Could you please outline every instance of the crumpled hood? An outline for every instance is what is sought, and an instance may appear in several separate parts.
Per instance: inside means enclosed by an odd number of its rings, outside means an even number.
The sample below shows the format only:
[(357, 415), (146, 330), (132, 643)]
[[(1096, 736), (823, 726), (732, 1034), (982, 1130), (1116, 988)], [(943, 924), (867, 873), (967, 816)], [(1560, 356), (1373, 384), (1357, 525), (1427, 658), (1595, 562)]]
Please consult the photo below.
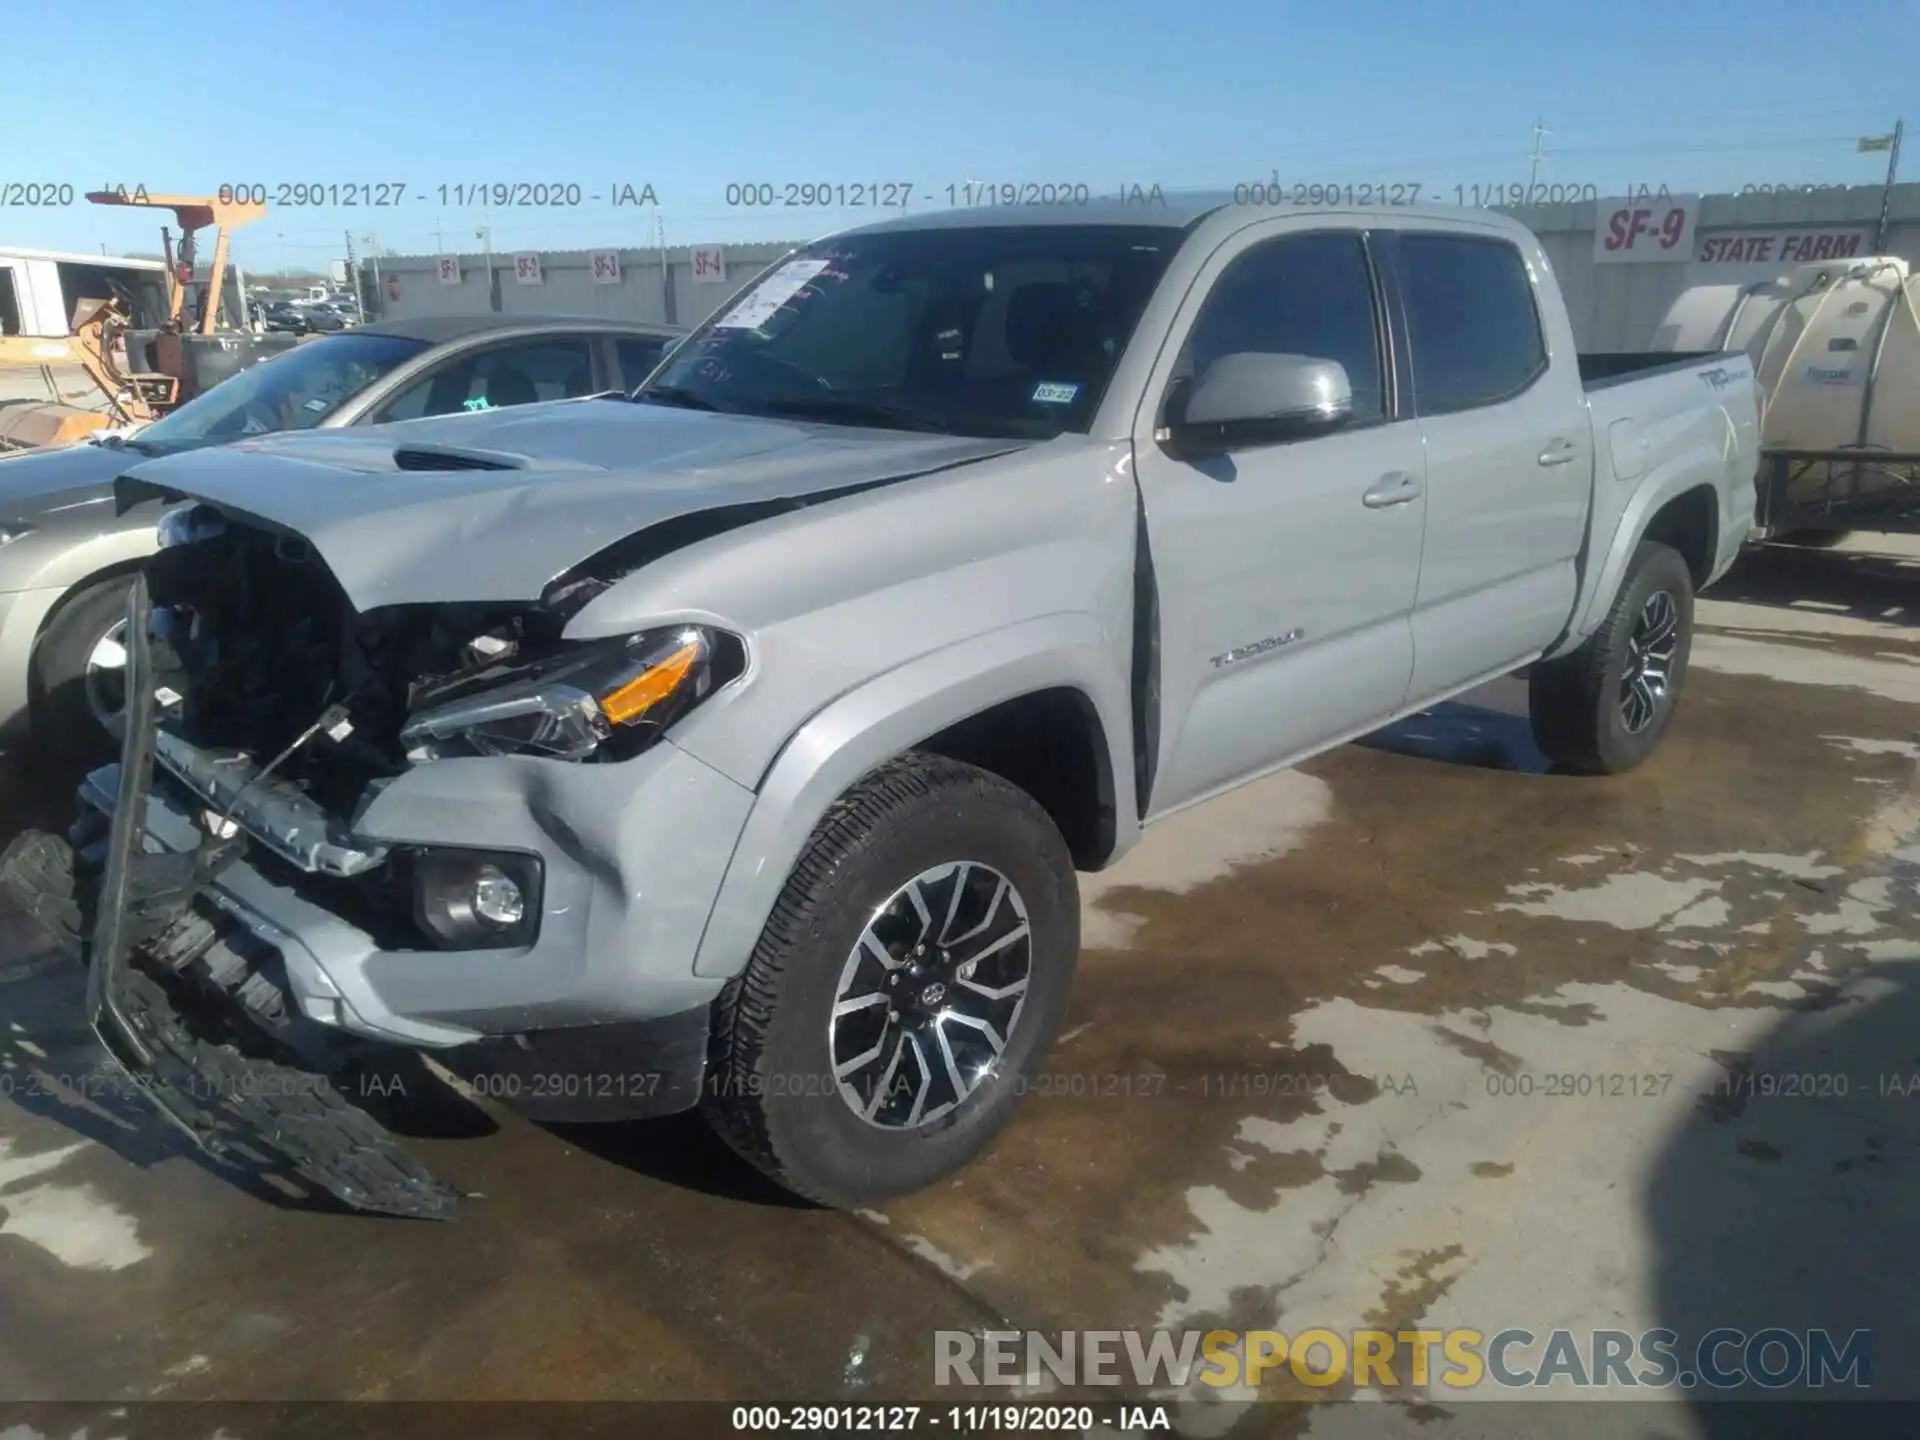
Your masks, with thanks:
[(63, 447), (19, 453), (0, 459), (0, 522), (43, 515), (66, 505), (96, 500), (108, 494), (114, 477), (144, 459), (138, 452), (85, 442)]
[[(554, 579), (615, 542), (669, 519), (715, 509), (814, 496), (902, 479), (1023, 448), (1026, 443), (778, 421), (603, 400), (560, 402), (354, 431), (292, 433), (143, 462), (117, 484), (122, 507), (165, 493), (204, 500), (223, 510), (300, 535), (313, 544), (358, 610), (408, 603), (536, 600)], [(395, 457), (451, 455), (505, 468), (404, 469)]]

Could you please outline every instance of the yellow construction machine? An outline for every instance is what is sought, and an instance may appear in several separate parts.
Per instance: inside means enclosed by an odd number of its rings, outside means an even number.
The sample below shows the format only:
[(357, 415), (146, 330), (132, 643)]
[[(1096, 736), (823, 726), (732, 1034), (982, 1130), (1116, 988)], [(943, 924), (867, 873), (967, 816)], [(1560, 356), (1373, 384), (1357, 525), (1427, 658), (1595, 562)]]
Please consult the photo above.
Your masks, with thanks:
[[(138, 344), (128, 343), (139, 320), (131, 294), (74, 296), (67, 337), (0, 335), (0, 367), (35, 367), (51, 376), (53, 366), (79, 366), (104, 396), (105, 408), (89, 409), (56, 401), (0, 407), (0, 451), (69, 444), (102, 430), (148, 423), (191, 397), (200, 387), (197, 353), (220, 328), (222, 294), (232, 230), (265, 217), (262, 203), (119, 191), (89, 192), (90, 203), (172, 210), (180, 231), (177, 253), (172, 232), (162, 226), (166, 290), (166, 314), (155, 332)], [(195, 282), (196, 234), (210, 226), (216, 233), (206, 280)], [(284, 340), (247, 335), (244, 344), (273, 339), (268, 351), (283, 348)]]

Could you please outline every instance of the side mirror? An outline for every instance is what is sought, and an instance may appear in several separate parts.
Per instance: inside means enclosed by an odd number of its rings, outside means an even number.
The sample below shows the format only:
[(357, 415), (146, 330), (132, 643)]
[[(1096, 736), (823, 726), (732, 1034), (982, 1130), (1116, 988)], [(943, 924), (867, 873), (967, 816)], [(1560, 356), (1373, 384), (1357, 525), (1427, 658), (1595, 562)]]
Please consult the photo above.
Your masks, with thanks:
[(1221, 453), (1248, 446), (1281, 442), (1329, 433), (1352, 419), (1352, 387), (1343, 366), (1335, 360), (1292, 354), (1236, 353), (1220, 357), (1176, 396), (1170, 406), (1165, 437), (1184, 453)]

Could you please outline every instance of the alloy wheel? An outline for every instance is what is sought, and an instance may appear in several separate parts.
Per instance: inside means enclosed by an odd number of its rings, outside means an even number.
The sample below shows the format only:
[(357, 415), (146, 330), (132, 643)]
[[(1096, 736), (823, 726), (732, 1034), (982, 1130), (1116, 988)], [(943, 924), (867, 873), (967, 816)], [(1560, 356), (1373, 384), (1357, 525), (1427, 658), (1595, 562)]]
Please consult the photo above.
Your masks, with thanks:
[(904, 884), (874, 910), (843, 966), (829, 1024), (829, 1046), (837, 1092), (862, 1120), (884, 1129), (909, 1129), (932, 1122), (957, 1108), (996, 1072), (1024, 1008), (1033, 959), (1026, 901), (1005, 874), (979, 862), (957, 861), (929, 867)]
[(1620, 709), (1627, 733), (1638, 734), (1650, 726), (1671, 693), (1672, 665), (1679, 643), (1679, 608), (1671, 592), (1658, 589), (1645, 600), (1628, 638), (1627, 655), (1620, 682)]

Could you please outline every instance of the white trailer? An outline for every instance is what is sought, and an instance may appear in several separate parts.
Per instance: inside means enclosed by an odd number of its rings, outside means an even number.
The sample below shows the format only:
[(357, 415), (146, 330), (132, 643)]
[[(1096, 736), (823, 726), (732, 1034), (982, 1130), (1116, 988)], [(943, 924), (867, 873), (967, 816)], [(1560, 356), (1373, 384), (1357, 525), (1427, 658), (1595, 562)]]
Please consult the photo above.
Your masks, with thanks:
[(1901, 257), (1883, 256), (1857, 260), (1796, 265), (1758, 283), (1705, 285), (1692, 288), (1676, 299), (1653, 339), (1659, 350), (1745, 349), (1765, 390), (1759, 534), (1828, 533), (1854, 528), (1920, 532), (1920, 278)]

